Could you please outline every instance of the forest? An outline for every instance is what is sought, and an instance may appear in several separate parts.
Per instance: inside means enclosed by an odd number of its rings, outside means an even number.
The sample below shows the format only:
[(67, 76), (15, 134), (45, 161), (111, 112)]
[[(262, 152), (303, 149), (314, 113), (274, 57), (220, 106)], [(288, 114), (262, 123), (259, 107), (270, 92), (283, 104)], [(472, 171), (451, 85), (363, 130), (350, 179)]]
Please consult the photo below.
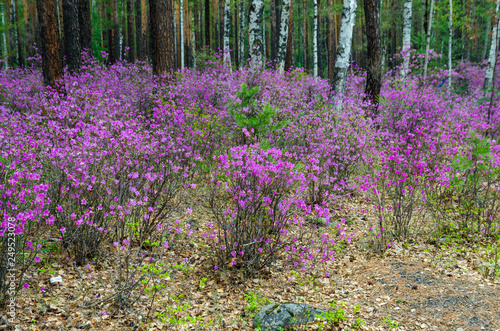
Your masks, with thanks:
[(1, 0), (0, 13), (0, 330), (391, 330), (500, 330), (500, 25), (500, 0)]

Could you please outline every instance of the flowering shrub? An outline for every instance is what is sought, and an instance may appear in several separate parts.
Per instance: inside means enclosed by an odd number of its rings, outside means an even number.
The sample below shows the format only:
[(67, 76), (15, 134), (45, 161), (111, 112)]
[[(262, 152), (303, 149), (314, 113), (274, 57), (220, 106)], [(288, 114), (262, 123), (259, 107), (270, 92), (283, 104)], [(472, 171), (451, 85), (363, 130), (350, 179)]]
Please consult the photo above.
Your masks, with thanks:
[[(330, 243), (325, 235), (320, 243), (325, 244), (322, 250), (311, 249), (316, 246), (306, 233), (302, 219), (296, 215), (296, 211), (307, 209), (300, 196), (307, 186), (304, 175), (295, 169), (295, 165), (287, 160), (292, 155), (273, 148), (262, 150), (258, 144), (232, 148), (230, 154), (218, 156), (218, 170), (214, 172), (209, 189), (209, 195), (205, 206), (212, 214), (216, 224), (208, 223), (208, 232), (203, 235), (207, 238), (216, 265), (221, 269), (233, 268), (242, 269), (248, 276), (276, 262), (284, 252), (291, 262), (300, 263), (305, 266), (310, 266), (317, 253), (323, 253), (323, 259), (331, 258), (333, 251), (328, 248)], [(291, 224), (299, 226), (299, 233), (291, 234)]]

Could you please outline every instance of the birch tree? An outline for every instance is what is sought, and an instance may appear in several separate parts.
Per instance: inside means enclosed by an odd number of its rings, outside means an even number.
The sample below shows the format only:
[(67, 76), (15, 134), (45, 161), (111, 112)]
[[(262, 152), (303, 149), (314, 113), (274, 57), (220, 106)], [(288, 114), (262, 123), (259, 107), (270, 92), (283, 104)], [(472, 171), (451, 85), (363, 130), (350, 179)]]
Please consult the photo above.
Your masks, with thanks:
[(180, 0), (180, 10), (179, 14), (180, 20), (179, 28), (180, 32), (180, 44), (179, 42), (180, 50), (180, 68), (184, 70), (185, 65), (184, 58), (185, 49), (184, 40), (184, 19), (183, 10), (184, 0)]
[(279, 71), (283, 73), (285, 65), (285, 60), (287, 48), (288, 30), (289, 25), (288, 19), (289, 21), (290, 0), (283, 0), (282, 7), (279, 38), (278, 57), (277, 55)]
[(255, 70), (262, 67), (263, 49), (262, 30), (262, 24), (264, 4), (264, 0), (252, 0), (250, 5), (249, 26), (249, 48), (250, 53), (252, 70)]
[(430, 40), (432, 27), (433, 13), (435, 0), (431, 0), (430, 9), (429, 13), (428, 24), (426, 40), (425, 59), (424, 62), (424, 79), (426, 78), (428, 69), (429, 56)]
[(411, 36), (412, 14), (412, 0), (405, 0), (404, 5), (404, 12), (403, 17), (404, 15), (403, 30), (403, 52), (404, 56), (403, 67), (401, 73), (403, 77), (407, 75), (409, 71), (410, 54), (411, 44)]
[(452, 63), (452, 50), (453, 30), (453, 17), (452, 0), (449, 0), (449, 29), (449, 33), (448, 54), (448, 89), (447, 91), (449, 95), (451, 93)]
[(335, 68), (335, 74), (333, 82), (333, 88), (336, 93), (336, 111), (340, 112), (342, 108), (343, 97), (349, 64), (349, 60), (351, 52), (353, 29), (355, 22), (355, 13), (357, 5), (356, 0), (344, 0), (343, 6), (339, 40), (336, 57)]
[(489, 57), (488, 63), (487, 65), (485, 78), (483, 86), (484, 92), (485, 94), (492, 86), (494, 72), (496, 65), (499, 38), (500, 18), (500, 0), (497, 0), (496, 7), (495, 16), (495, 20), (492, 25), (493, 25), (492, 37), (491, 41)]
[(313, 73), (314, 77), (318, 77), (318, 1), (314, 0), (314, 17), (313, 38)]
[(238, 39), (239, 45), (238, 49), (239, 53), (239, 69), (242, 70), (245, 65), (246, 61), (245, 56), (244, 41), (245, 33), (244, 35), (245, 23), (245, 17), (244, 13), (245, 9), (245, 4), (244, 0), (239, 0), (239, 14), (238, 12), (240, 26), (239, 27), (239, 37)]
[(223, 42), (224, 46), (224, 61), (228, 66), (231, 70), (231, 60), (229, 50), (230, 46), (229, 46), (230, 24), (230, 0), (225, 0), (224, 9), (224, 38)]

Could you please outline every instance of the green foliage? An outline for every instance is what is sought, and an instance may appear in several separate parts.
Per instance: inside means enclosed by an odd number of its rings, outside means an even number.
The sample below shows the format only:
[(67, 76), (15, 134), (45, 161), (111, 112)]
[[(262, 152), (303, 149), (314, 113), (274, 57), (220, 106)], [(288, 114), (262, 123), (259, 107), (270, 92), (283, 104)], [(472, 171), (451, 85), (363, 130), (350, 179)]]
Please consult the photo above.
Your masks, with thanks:
[(256, 86), (250, 89), (245, 82), (236, 96), (242, 101), (231, 104), (228, 110), (235, 123), (241, 128), (245, 128), (249, 131), (252, 131), (257, 138), (261, 135), (279, 130), (286, 126), (289, 121), (284, 121), (274, 124), (273, 119), (276, 113), (276, 108), (267, 103), (263, 106), (255, 99), (260, 91), (260, 87)]
[(261, 308), (270, 303), (270, 300), (267, 298), (262, 298), (259, 293), (249, 292), (249, 293), (245, 295), (245, 300), (249, 303), (246, 307), (247, 310), (251, 312), (252, 318)]

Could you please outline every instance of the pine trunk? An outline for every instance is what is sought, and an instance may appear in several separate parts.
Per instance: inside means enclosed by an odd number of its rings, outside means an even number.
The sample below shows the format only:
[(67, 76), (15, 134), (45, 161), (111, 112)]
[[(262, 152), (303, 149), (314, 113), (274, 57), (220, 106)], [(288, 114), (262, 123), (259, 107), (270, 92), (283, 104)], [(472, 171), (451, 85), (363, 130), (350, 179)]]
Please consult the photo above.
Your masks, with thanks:
[(290, 0), (283, 0), (282, 5), (280, 28), (278, 50), (277, 59), (279, 71), (283, 72), (285, 65), (285, 60), (287, 52), (289, 22), (290, 6)]
[(18, 55), (18, 59), (17, 57), (19, 67), (24, 67), (25, 63), (24, 50), (24, 43), (22, 39), (21, 28), (21, 24), (19, 21), (19, 10), (17, 1), (14, 1), (15, 11), (15, 18), (16, 22), (15, 22), (17, 29), (17, 41)]
[(205, 0), (205, 44), (207, 48), (207, 50), (209, 50), (211, 46), (210, 35), (210, 0)]
[(401, 74), (403, 77), (407, 75), (409, 71), (410, 54), (409, 54), (411, 47), (411, 35), (412, 13), (412, 0), (405, 0), (404, 4), (403, 31), (403, 54), (404, 58), (403, 62), (403, 66)]
[(42, 68), (44, 83), (54, 88), (56, 87), (56, 83), (62, 76), (62, 65), (60, 59), (60, 53), (57, 20), (57, 9), (54, 0), (37, 0), (38, 20), (39, 20), (42, 45), (41, 49), (42, 55)]
[(497, 0), (495, 14), (495, 18), (493, 23), (492, 36), (491, 40), (489, 57), (483, 87), (484, 93), (491, 89), (493, 80), (494, 72), (496, 66), (498, 47), (498, 40), (500, 25), (500, 0)]
[(134, 29), (136, 24), (135, 23), (135, 16), (133, 10), (134, 6), (133, 5), (133, 1), (131, 0), (127, 0), (127, 13), (128, 41), (128, 48), (129, 46), (128, 55), (128, 61), (132, 63), (136, 60), (135, 46)]
[(434, 5), (435, 0), (431, 0), (428, 22), (427, 30), (426, 43), (425, 57), (424, 64), (424, 80), (427, 76), (429, 57), (430, 41), (432, 26), (433, 15)]
[(252, 71), (256, 71), (258, 68), (262, 68), (263, 50), (262, 29), (262, 25), (264, 4), (264, 0), (251, 0), (249, 20), (249, 42), (251, 62)]
[(173, 29), (173, 11), (172, 0), (150, 0), (149, 9), (151, 37), (152, 55), (153, 73), (158, 76), (161, 76), (166, 74), (175, 67), (173, 52), (174, 41), (171, 32)]
[(109, 64), (114, 64), (116, 60), (115, 55), (115, 48), (119, 45), (115, 45), (115, 37), (114, 35), (116, 32), (113, 27), (113, 10), (114, 2), (115, 1), (111, 0), (111, 10), (107, 12), (107, 16), (108, 30), (107, 34), (108, 40), (108, 58)]
[(144, 56), (142, 44), (143, 39), (142, 34), (142, 17), (141, 0), (135, 0), (135, 11), (136, 17), (135, 22), (136, 36), (136, 51), (137, 59), (139, 60), (143, 60)]
[(66, 52), (65, 56), (68, 69), (70, 73), (78, 72), (80, 68), (81, 60), (81, 49), (80, 34), (79, 36), (80, 30), (78, 12), (78, 3), (72, 0), (62, 0), (63, 8), (64, 21), (65, 43), (65, 48)]
[(90, 0), (78, 0), (78, 17), (79, 25), (80, 47), (82, 51), (84, 50), (91, 54), (92, 52), (92, 40), (91, 17), (91, 11)]
[(290, 0), (290, 6), (288, 24), (288, 31), (287, 48), (285, 64), (285, 71), (289, 71), (293, 64), (293, 0)]
[(270, 59), (274, 66), (277, 62), (279, 49), (279, 37), (280, 31), (277, 29), (280, 29), (277, 24), (277, 0), (270, 0), (270, 15), (271, 31), (270, 29), (271, 36), (270, 55)]
[(117, 0), (112, 0), (113, 4), (112, 18), (113, 20), (113, 34), (114, 54), (114, 58), (116, 62), (121, 57), (120, 54), (121, 54), (120, 47), (120, 31), (118, 17), (118, 7)]
[(335, 64), (335, 74), (333, 82), (333, 88), (336, 94), (336, 111), (339, 112), (342, 110), (343, 97), (346, 83), (347, 73), (349, 66), (349, 60), (351, 52), (353, 29), (355, 22), (356, 9), (357, 5), (356, 0), (344, 0), (342, 14), (341, 24)]
[(372, 103), (378, 104), (379, 95), (381, 89), (382, 71), (381, 67), (382, 61), (381, 34), (380, 17), (380, 0), (364, 0), (365, 22), (366, 26), (367, 48), (367, 72), (365, 93)]

